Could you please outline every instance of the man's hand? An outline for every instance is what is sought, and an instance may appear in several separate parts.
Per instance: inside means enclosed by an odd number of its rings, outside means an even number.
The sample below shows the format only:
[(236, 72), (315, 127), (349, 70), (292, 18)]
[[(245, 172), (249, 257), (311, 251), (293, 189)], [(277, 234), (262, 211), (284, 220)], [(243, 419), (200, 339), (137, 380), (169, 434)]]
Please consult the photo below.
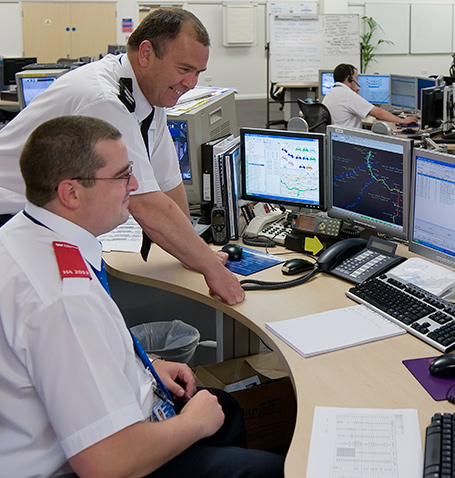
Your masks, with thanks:
[(193, 421), (197, 420), (203, 437), (207, 437), (213, 435), (223, 425), (225, 417), (221, 407), (216, 396), (212, 394), (207, 390), (200, 390), (183, 408), (180, 414), (182, 416), (188, 415)]
[(164, 384), (173, 396), (182, 399), (189, 399), (195, 394), (196, 390), (195, 380), (192, 372), (188, 365), (182, 363), (172, 362), (168, 362), (158, 359), (152, 363), (155, 369)]
[(240, 284), (236, 276), (230, 271), (224, 265), (220, 263), (216, 270), (206, 274), (205, 277), (206, 282), (209, 288), (209, 293), (213, 296), (217, 297), (224, 302), (230, 305), (234, 305), (241, 302), (245, 299), (245, 293)]

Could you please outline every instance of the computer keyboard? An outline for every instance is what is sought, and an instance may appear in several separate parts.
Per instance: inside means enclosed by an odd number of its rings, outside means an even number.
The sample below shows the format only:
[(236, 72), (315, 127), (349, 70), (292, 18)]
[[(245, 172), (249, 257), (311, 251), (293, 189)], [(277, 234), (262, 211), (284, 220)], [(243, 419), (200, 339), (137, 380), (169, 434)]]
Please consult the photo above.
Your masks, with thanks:
[(424, 458), (424, 469), (423, 478), (451, 478), (455, 476), (455, 414), (447, 413), (437, 413), (432, 417), (430, 425), (426, 428)]
[(27, 65), (23, 67), (23, 70), (35, 70), (54, 69), (70, 69), (71, 67), (71, 63), (68, 63), (58, 62), (56, 63), (34, 63)]
[(347, 296), (379, 313), (430, 345), (443, 352), (448, 352), (455, 348), (455, 305), (438, 297), (437, 296), (398, 278), (390, 272), (368, 280), (346, 291)]

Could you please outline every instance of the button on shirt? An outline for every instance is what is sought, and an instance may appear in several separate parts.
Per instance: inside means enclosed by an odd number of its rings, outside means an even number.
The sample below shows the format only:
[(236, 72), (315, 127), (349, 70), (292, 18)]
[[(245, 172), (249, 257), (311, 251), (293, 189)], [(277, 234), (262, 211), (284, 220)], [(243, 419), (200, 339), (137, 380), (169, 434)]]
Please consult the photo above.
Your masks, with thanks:
[[(0, 409), (1, 438), (0, 443), (0, 478), (33, 476), (40, 477), (58, 476), (68, 470), (68, 458), (103, 439), (134, 423), (150, 419), (152, 408), (157, 401), (152, 388), (154, 381), (134, 352), (131, 337), (120, 312), (91, 269), (101, 267), (101, 246), (97, 239), (85, 230), (43, 209), (27, 204), (26, 213), (48, 227), (37, 225), (20, 212), (0, 230), (0, 262), (2, 273), (0, 279)], [(52, 244), (53, 240), (77, 245), (93, 278), (61, 278)]]
[(367, 116), (374, 106), (346, 85), (340, 82), (336, 82), (332, 88), (324, 98), (322, 102), (329, 110), (331, 116), (331, 120), (333, 125), (357, 128), (362, 129), (362, 119)]
[[(44, 92), (37, 97), (12, 121), (0, 130), (0, 214), (13, 214), (21, 210), (26, 202), (24, 194), (25, 187), (19, 168), (19, 157), (26, 139), (38, 125), (57, 116), (72, 115), (93, 116), (104, 120), (112, 124), (121, 132), (128, 149), (129, 159), (134, 162), (134, 172), (139, 184), (139, 189), (131, 194), (140, 194), (160, 190), (164, 192), (171, 190), (181, 183), (181, 175), (177, 155), (167, 125), (165, 108), (156, 107), (154, 120), (149, 130), (150, 160), (140, 132), (140, 122), (150, 114), (152, 107), (141, 92), (127, 55), (108, 55), (101, 60), (84, 65), (61, 76)], [(133, 94), (136, 104), (136, 109), (132, 114), (118, 98), (119, 88), (118, 82), (121, 77), (131, 78), (133, 83)]]

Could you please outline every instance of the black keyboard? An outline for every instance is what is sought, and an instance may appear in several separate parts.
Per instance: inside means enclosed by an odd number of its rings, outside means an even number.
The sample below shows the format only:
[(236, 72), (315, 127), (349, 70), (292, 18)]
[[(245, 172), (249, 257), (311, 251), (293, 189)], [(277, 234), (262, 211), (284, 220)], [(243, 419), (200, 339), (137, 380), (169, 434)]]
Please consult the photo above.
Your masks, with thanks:
[(455, 414), (447, 413), (436, 413), (432, 418), (430, 425), (426, 429), (424, 457), (424, 478), (453, 478), (455, 475), (455, 468), (454, 464), (455, 458)]
[(23, 70), (36, 70), (57, 69), (70, 69), (71, 67), (71, 63), (57, 62), (59, 63), (34, 63), (27, 65), (23, 67)]
[(430, 345), (443, 352), (448, 352), (455, 348), (455, 305), (438, 297), (437, 296), (398, 278), (389, 273), (366, 281), (348, 290), (346, 295), (356, 301), (363, 304), (379, 313)]

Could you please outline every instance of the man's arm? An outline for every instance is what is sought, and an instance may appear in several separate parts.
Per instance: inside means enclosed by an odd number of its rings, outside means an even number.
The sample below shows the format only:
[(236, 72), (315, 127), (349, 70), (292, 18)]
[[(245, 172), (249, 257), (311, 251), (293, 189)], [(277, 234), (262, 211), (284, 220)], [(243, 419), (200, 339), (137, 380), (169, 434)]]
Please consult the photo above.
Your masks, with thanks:
[(413, 116), (409, 116), (405, 118), (402, 118), (391, 113), (379, 107), (373, 107), (369, 114), (379, 120), (394, 123), (408, 124), (413, 123), (418, 123), (419, 121), (417, 117)]
[(76, 474), (82, 478), (104, 478), (123, 477), (140, 478), (151, 473), (201, 439), (213, 435), (222, 425), (224, 421), (224, 415), (216, 397), (206, 390), (201, 390), (186, 404), (179, 415), (161, 422), (139, 422), (128, 427), (84, 450), (69, 459), (70, 464)]
[(183, 183), (180, 183), (178, 186), (171, 190), (164, 193), (175, 202), (185, 214), (190, 219), (190, 214), (186, 192)]
[(185, 265), (203, 274), (212, 295), (218, 296), (229, 305), (233, 305), (244, 300), (245, 294), (237, 279), (222, 263), (220, 259), (196, 233), (182, 209), (167, 195), (159, 191), (130, 196), (129, 208), (131, 213), (142, 227), (150, 238), (165, 250), (177, 258)]

